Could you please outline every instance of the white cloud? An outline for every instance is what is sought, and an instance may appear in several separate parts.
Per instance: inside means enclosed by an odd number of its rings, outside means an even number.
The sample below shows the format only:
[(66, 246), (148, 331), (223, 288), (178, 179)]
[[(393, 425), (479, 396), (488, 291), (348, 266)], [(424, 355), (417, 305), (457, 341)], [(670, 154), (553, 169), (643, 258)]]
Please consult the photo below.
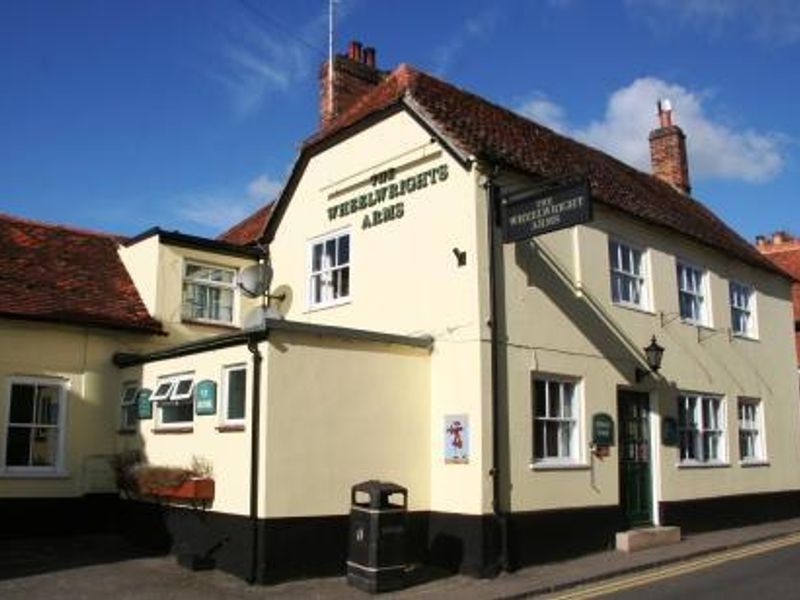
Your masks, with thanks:
[(175, 207), (174, 211), (177, 218), (187, 224), (208, 233), (218, 233), (230, 227), (251, 214), (267, 202), (273, 200), (282, 187), (282, 182), (272, 179), (269, 175), (263, 174), (250, 181), (243, 190), (216, 190), (182, 194), (172, 200), (171, 205)]
[(463, 21), (459, 28), (445, 41), (433, 51), (434, 63), (433, 71), (440, 76), (444, 75), (451, 67), (463, 49), (469, 45), (479, 40), (488, 38), (495, 28), (500, 16), (496, 8), (491, 8)]
[(567, 127), (565, 121), (566, 114), (564, 110), (561, 106), (550, 100), (542, 92), (536, 92), (531, 98), (525, 101), (518, 107), (517, 112), (541, 124), (560, 132), (565, 131)]
[(568, 126), (564, 109), (540, 94), (518, 107), (518, 112), (535, 119), (537, 115), (543, 118), (545, 124), (565, 134), (599, 148), (644, 171), (650, 171), (648, 134), (656, 125), (656, 102), (662, 98), (669, 98), (673, 104), (675, 122), (686, 132), (691, 175), (693, 179), (713, 178), (759, 182), (769, 180), (780, 173), (784, 165), (782, 137), (776, 134), (738, 128), (715, 119), (704, 109), (710, 95), (688, 90), (680, 85), (669, 83), (654, 77), (643, 77), (611, 94), (603, 118), (582, 126)]
[(636, 10), (655, 28), (662, 29), (666, 23), (675, 23), (692, 27), (717, 36), (733, 28), (741, 28), (755, 38), (772, 45), (785, 45), (800, 42), (800, 3), (795, 0), (625, 0), (628, 7)]

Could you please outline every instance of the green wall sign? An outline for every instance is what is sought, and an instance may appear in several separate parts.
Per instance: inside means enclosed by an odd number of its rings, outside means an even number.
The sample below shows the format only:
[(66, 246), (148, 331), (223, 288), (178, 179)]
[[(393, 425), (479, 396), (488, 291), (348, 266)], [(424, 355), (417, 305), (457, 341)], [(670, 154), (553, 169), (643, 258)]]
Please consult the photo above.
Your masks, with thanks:
[(673, 447), (677, 446), (679, 441), (678, 430), (678, 425), (676, 419), (672, 417), (665, 417), (662, 421), (662, 444), (665, 446)]
[(605, 413), (598, 413), (593, 416), (592, 423), (592, 440), (595, 446), (614, 446), (614, 423), (612, 417)]
[(136, 397), (138, 420), (147, 420), (152, 418), (152, 403), (150, 399), (152, 392), (150, 389), (144, 388), (139, 390)]
[(216, 383), (211, 380), (203, 380), (196, 384), (194, 393), (195, 397), (195, 410), (197, 415), (211, 415), (216, 414)]

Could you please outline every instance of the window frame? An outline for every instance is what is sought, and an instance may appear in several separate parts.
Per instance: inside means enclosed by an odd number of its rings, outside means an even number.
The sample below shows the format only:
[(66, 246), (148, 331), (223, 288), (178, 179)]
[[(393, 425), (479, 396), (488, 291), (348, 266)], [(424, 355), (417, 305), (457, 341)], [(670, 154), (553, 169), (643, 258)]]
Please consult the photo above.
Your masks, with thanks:
[[(583, 420), (583, 388), (582, 381), (579, 377), (548, 373), (531, 373), (531, 468), (566, 467), (583, 466), (584, 457), (583, 450), (583, 437), (584, 433)], [(569, 442), (569, 455), (547, 456), (537, 456), (537, 421), (556, 422), (571, 421), (573, 425)], [(537, 416), (537, 400), (536, 387), (537, 381), (542, 381), (548, 396), (546, 411), (550, 409), (549, 396), (550, 383), (557, 383), (563, 395), (563, 386), (567, 384), (572, 386), (571, 407), (571, 417), (555, 416), (548, 415), (543, 417)]]
[[(228, 426), (237, 426), (244, 427), (247, 420), (247, 395), (248, 369), (246, 363), (242, 362), (223, 366), (220, 381), (221, 381), (220, 424)], [(244, 388), (243, 408), (244, 416), (240, 418), (231, 418), (229, 415), (229, 379), (232, 371), (243, 371), (245, 379)]]
[[(341, 305), (351, 302), (352, 296), (353, 237), (350, 227), (345, 227), (307, 240), (306, 278), (307, 294), (307, 306), (309, 311), (318, 310)], [(330, 271), (331, 275), (337, 270), (342, 271), (346, 270), (348, 283), (347, 288), (347, 295), (341, 296), (328, 300), (314, 301), (315, 289), (314, 278)], [(324, 244), (330, 240), (336, 240), (335, 254), (338, 261), (339, 238), (348, 237), (348, 259), (346, 263), (315, 271), (313, 267), (315, 246), (322, 245), (324, 250)]]
[[(680, 391), (677, 397), (677, 414), (679, 443), (678, 448), (678, 466), (728, 466), (727, 415), (727, 402), (723, 395), (710, 393), (686, 391)], [(681, 425), (681, 406), (685, 400), (696, 399), (695, 417), (698, 423), (694, 426), (690, 427), (687, 420)], [(705, 422), (706, 411), (702, 407), (706, 401), (713, 402), (718, 402), (718, 413), (715, 418), (717, 427), (709, 427)], [(706, 457), (705, 436), (718, 434), (718, 456), (714, 458)], [(698, 450), (704, 455), (700, 457), (685, 457), (684, 435), (690, 433), (693, 437), (692, 444), (696, 455)]]
[[(650, 283), (649, 253), (648, 249), (626, 241), (616, 237), (610, 236), (608, 240), (609, 278), (611, 300), (614, 305), (648, 312), (652, 311)], [(623, 280), (633, 280), (638, 282), (640, 303), (614, 298), (615, 283), (615, 275)], [(615, 244), (620, 252), (625, 251), (638, 254), (639, 258), (639, 274), (623, 270), (622, 265), (617, 268), (614, 267), (612, 249)]]
[[(712, 328), (710, 288), (709, 279), (709, 270), (689, 261), (681, 259), (676, 259), (676, 271), (678, 298), (678, 313), (682, 322), (692, 325), (701, 327)], [(699, 318), (683, 315), (682, 293), (701, 300)], [(683, 279), (681, 275), (681, 269), (697, 272), (700, 276), (699, 291), (683, 289)]]
[[(193, 322), (236, 327), (238, 322), (239, 288), (238, 284), (239, 272), (238, 267), (216, 264), (190, 258), (184, 258), (181, 267), (181, 298), (180, 309), (181, 321), (191, 323)], [(231, 319), (229, 320), (206, 317), (196, 317), (185, 313), (186, 297), (186, 285), (190, 284), (231, 291)], [(232, 272), (232, 279), (230, 283), (212, 281), (205, 279), (194, 279), (187, 276), (187, 269), (191, 266)]]
[[(750, 397), (739, 397), (737, 400), (737, 423), (739, 454), (739, 463), (743, 465), (764, 464), (768, 461), (765, 435), (763, 402), (760, 398)], [(751, 457), (744, 457), (742, 451), (742, 437), (743, 433), (755, 434), (757, 440), (754, 445), (755, 455)], [(755, 408), (755, 416), (750, 427), (743, 427), (743, 423), (741, 411), (741, 406), (750, 406)]]
[[(139, 381), (131, 380), (123, 382), (120, 398), (119, 430), (127, 432), (136, 430), (138, 422), (138, 400), (137, 402), (138, 393), (141, 388)], [(133, 409), (133, 421), (129, 423), (126, 415), (130, 414), (126, 411)], [(128, 391), (132, 391), (132, 398), (126, 402)]]
[[(731, 324), (731, 334), (736, 337), (750, 339), (758, 339), (756, 300), (756, 292), (753, 285), (746, 284), (736, 280), (729, 280), (729, 300)], [(735, 287), (747, 292), (747, 307), (742, 307), (734, 304), (734, 296), (733, 292)], [(736, 326), (737, 320), (735, 317), (737, 311), (747, 314), (748, 326), (745, 331), (737, 331)]]
[[(156, 380), (155, 391), (150, 400), (155, 404), (156, 420), (156, 428), (160, 430), (173, 429), (183, 429), (194, 426), (195, 408), (194, 395), (195, 381), (194, 383), (195, 374), (192, 372), (184, 372), (160, 377)], [(171, 407), (180, 405), (182, 404), (188, 404), (192, 406), (191, 415), (191, 419), (187, 421), (179, 421), (165, 422), (163, 412), (164, 407)], [(190, 391), (176, 396), (176, 392), (180, 382), (191, 380)], [(168, 393), (156, 394), (161, 386), (169, 383)]]
[[(0, 455), (2, 459), (0, 466), (0, 475), (15, 477), (30, 477), (67, 476), (66, 465), (66, 446), (68, 419), (68, 397), (70, 386), (70, 381), (62, 378), (43, 376), (12, 375), (6, 378), (5, 395), (5, 420), (3, 428), (4, 435), (0, 444)], [(58, 413), (58, 422), (53, 426), (46, 427), (57, 429), (58, 435), (55, 447), (56, 453), (53, 465), (21, 465), (11, 466), (7, 465), (7, 455), (8, 433), (11, 426), (11, 393), (13, 385), (24, 385), (57, 387)], [(28, 425), (33, 430), (35, 423), (27, 424), (18, 423), (18, 427)]]

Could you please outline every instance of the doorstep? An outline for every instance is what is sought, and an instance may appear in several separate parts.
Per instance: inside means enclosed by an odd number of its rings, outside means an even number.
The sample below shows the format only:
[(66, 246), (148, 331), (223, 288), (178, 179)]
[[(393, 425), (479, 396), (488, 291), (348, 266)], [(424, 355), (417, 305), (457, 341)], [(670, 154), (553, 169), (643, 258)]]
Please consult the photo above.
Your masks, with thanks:
[(681, 532), (680, 527), (672, 526), (665, 526), (661, 527), (650, 527), (634, 529), (627, 531), (616, 533), (616, 550), (624, 552), (629, 552), (678, 543), (681, 541)]

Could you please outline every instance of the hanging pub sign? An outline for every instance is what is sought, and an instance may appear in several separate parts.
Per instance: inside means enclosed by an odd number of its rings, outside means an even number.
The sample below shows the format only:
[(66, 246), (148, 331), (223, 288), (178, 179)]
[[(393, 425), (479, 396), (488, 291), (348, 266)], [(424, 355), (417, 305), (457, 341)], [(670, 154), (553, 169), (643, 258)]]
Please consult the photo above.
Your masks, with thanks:
[(144, 387), (143, 389), (139, 390), (136, 396), (137, 410), (138, 420), (147, 420), (152, 418), (152, 404), (150, 400), (151, 390)]
[(195, 398), (195, 410), (197, 415), (211, 415), (216, 414), (216, 383), (211, 380), (204, 380), (197, 383), (194, 390)]
[(502, 225), (503, 241), (507, 243), (525, 240), (548, 232), (573, 226), (591, 220), (591, 203), (588, 183), (585, 181), (564, 186), (534, 192), (518, 199), (507, 201), (502, 207)]
[(594, 445), (598, 447), (606, 447), (614, 445), (614, 423), (612, 417), (606, 413), (598, 413), (593, 415), (592, 424), (592, 440)]

